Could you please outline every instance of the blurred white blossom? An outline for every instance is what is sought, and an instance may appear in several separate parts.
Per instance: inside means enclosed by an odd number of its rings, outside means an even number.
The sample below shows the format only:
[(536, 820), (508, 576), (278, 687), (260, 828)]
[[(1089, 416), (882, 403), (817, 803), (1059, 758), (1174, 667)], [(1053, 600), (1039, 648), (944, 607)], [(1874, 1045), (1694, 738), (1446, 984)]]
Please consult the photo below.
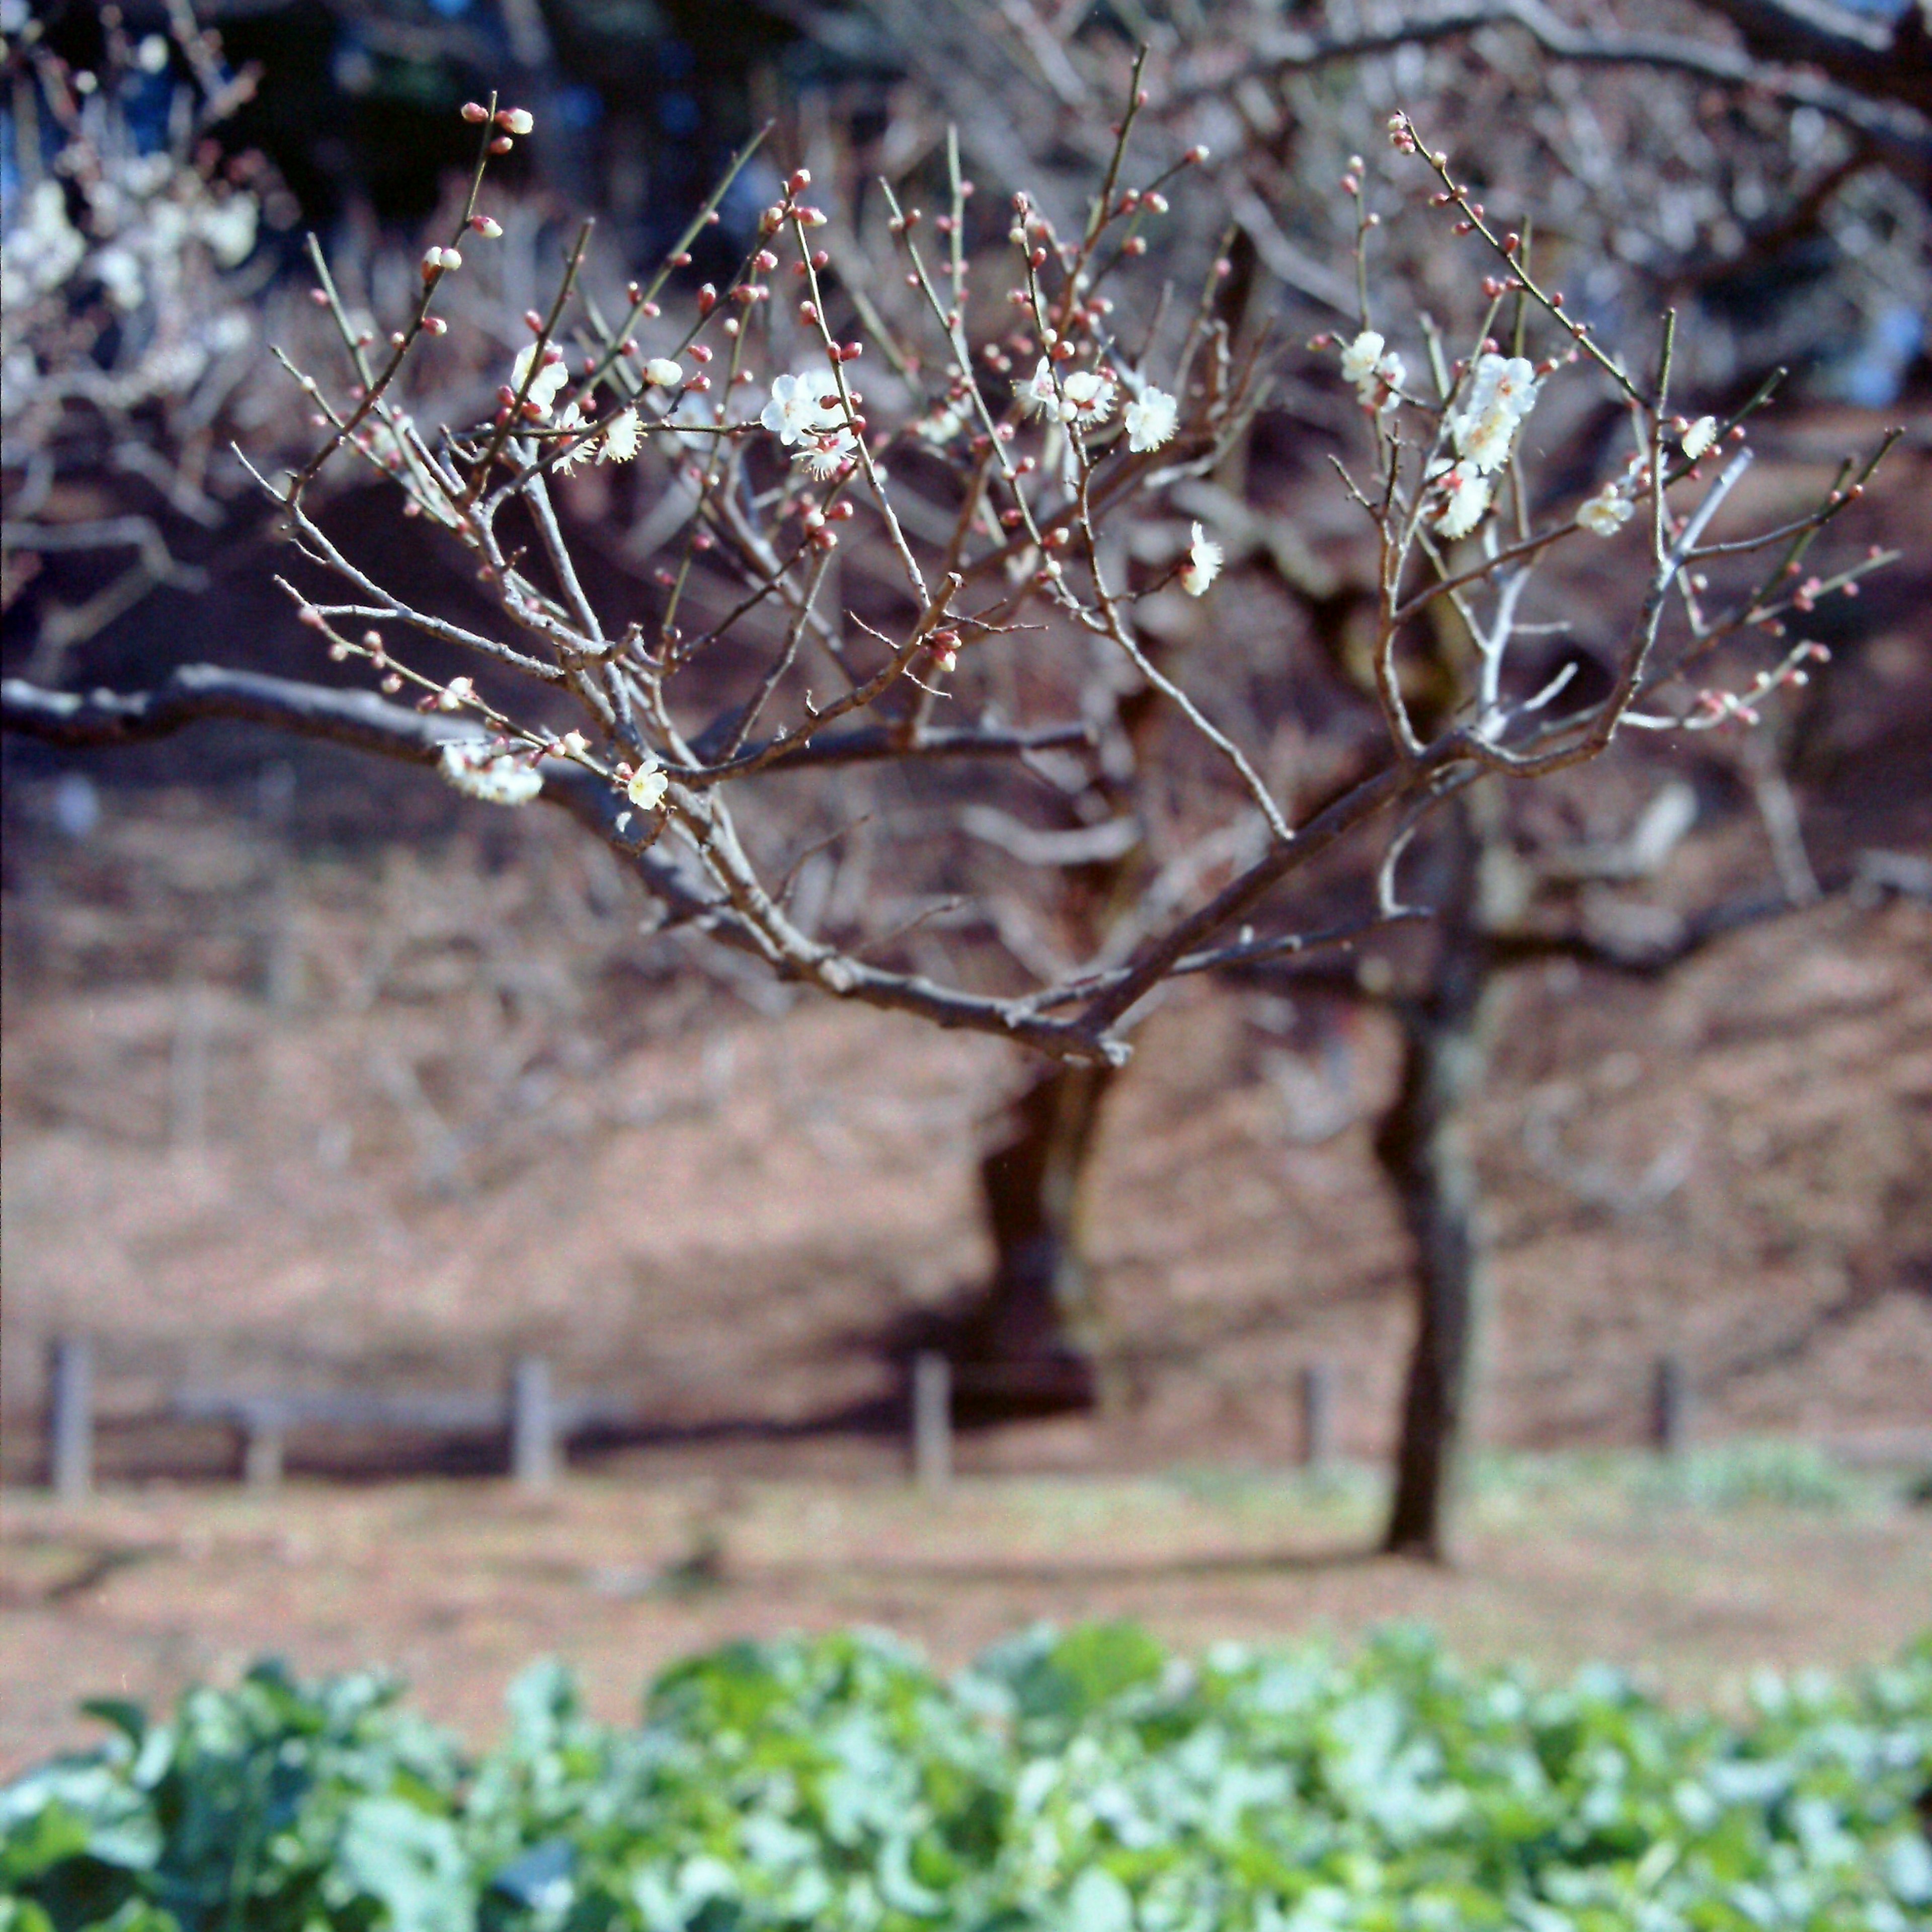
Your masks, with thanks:
[(1576, 512), (1576, 522), (1585, 530), (1602, 538), (1612, 537), (1634, 512), (1634, 504), (1616, 484), (1607, 484), (1597, 494), (1585, 501)]
[(1201, 523), (1192, 524), (1190, 544), (1180, 577), (1180, 586), (1187, 594), (1197, 598), (1204, 595), (1222, 568), (1225, 556), (1221, 545), (1206, 536)]
[(460, 792), (484, 802), (506, 806), (526, 805), (537, 796), (543, 787), (541, 776), (530, 764), (480, 740), (454, 740), (442, 745), (439, 766), (444, 778)]

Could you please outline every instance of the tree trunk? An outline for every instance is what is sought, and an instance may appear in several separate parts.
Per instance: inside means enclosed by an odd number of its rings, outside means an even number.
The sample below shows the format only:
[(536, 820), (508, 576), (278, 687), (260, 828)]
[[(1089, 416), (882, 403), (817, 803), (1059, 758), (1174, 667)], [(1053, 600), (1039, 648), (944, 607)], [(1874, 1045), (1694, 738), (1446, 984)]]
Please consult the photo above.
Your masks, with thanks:
[(982, 1159), (979, 1172), (997, 1262), (991, 1282), (962, 1324), (955, 1348), (962, 1369), (959, 1395), (964, 1408), (1006, 1413), (1088, 1406), (1094, 1398), (1094, 1377), (1090, 1351), (1095, 1312), (1092, 1276), (1084, 1250), (1085, 1186), (1112, 1068), (1060, 1065), (1035, 1082), (1015, 1106), (1013, 1133)]
[(1440, 931), (1429, 986), (1420, 997), (1399, 1004), (1406, 1048), (1400, 1093), (1377, 1133), (1376, 1152), (1395, 1191), (1414, 1246), (1417, 1328), (1406, 1390), (1394, 1496), (1383, 1546), (1388, 1551), (1446, 1563), (1454, 1560), (1456, 1514), (1489, 1292), (1480, 1185), (1469, 1142), (1468, 1107), (1486, 1073), (1492, 974), (1484, 902), (1484, 845), (1470, 801), (1460, 798), (1447, 808), (1436, 878), (1429, 880), (1426, 898), (1440, 908)]

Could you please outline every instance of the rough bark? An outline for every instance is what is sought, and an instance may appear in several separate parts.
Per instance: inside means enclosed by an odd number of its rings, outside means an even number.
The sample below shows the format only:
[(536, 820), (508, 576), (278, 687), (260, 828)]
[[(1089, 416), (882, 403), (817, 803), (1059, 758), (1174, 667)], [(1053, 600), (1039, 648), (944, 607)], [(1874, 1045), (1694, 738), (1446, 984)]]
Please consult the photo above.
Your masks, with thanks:
[(990, 1280), (962, 1323), (957, 1341), (963, 1406), (1006, 1414), (1087, 1406), (1095, 1398), (1096, 1382), (1092, 1354), (1097, 1312), (1092, 1270), (1085, 1251), (1085, 1199), (1103, 1101), (1114, 1075), (1110, 1066), (1056, 1066), (1029, 1088), (1012, 1108), (1011, 1132), (981, 1160), (979, 1177), (996, 1261)]
[(1417, 1326), (1406, 1388), (1394, 1496), (1384, 1541), (1387, 1551), (1448, 1563), (1455, 1556), (1456, 1504), (1468, 1441), (1490, 1287), (1479, 1180), (1470, 1142), (1469, 1107), (1486, 1075), (1494, 974), (1484, 862), (1501, 854), (1485, 850), (1480, 802), (1463, 798), (1448, 809), (1427, 896), (1442, 909), (1439, 936), (1426, 986), (1416, 998), (1397, 1003), (1406, 1042), (1401, 1088), (1378, 1131), (1376, 1146), (1413, 1244)]

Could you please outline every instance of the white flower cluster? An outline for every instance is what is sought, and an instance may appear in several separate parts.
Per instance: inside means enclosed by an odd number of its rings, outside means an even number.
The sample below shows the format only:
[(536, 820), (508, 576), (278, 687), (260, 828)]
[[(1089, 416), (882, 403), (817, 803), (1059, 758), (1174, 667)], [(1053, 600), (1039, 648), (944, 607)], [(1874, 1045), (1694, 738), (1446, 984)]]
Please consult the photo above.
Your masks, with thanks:
[(1407, 374), (1406, 364), (1400, 353), (1388, 350), (1384, 335), (1370, 328), (1359, 334), (1342, 350), (1340, 370), (1345, 380), (1354, 385), (1362, 406), (1384, 413), (1395, 409), (1401, 401), (1400, 391)]
[(1448, 426), (1458, 457), (1454, 463), (1439, 463), (1432, 476), (1438, 496), (1432, 519), (1436, 532), (1448, 540), (1457, 540), (1474, 530), (1490, 505), (1493, 478), (1508, 462), (1517, 430), (1535, 405), (1539, 387), (1533, 366), (1527, 358), (1486, 353), (1479, 358), (1472, 371), (1463, 406), (1448, 418)]
[(1518, 427), (1534, 407), (1539, 386), (1528, 359), (1490, 353), (1479, 358), (1473, 371), (1464, 409), (1450, 419), (1450, 429), (1458, 454), (1484, 475), (1494, 474), (1507, 464)]
[[(1068, 374), (1057, 385), (1048, 358), (1042, 357), (1031, 376), (1012, 385), (1025, 412), (1087, 430), (1098, 428), (1109, 418), (1118, 397), (1116, 382), (1096, 370), (1081, 370)], [(1142, 384), (1126, 406), (1123, 417), (1129, 448), (1137, 454), (1156, 450), (1172, 438), (1178, 424), (1179, 404), (1173, 396), (1152, 386)]]
[(88, 252), (86, 240), (68, 220), (64, 194), (58, 182), (44, 178), (23, 198), (21, 220), (6, 233), (0, 247), (0, 299), (9, 310), (33, 301), (58, 287), (76, 268)]
[[(254, 194), (214, 185), (171, 152), (142, 152), (114, 98), (104, 94), (90, 104), (82, 125), (18, 193), (7, 196), (6, 227), (0, 236), (0, 406), (10, 433), (7, 462), (13, 469), (57, 433), (68, 403), (79, 392), (70, 379), (76, 326), (112, 344), (111, 356), (88, 370), (85, 399), (100, 407), (124, 411), (194, 393), (210, 369), (251, 341), (255, 332), (249, 308), (223, 284), (222, 274), (247, 258), (256, 243), (260, 206)], [(100, 338), (92, 318), (104, 308), (122, 323), (111, 338)]]
[[(626, 406), (596, 434), (584, 434), (565, 446), (556, 458), (556, 468), (566, 473), (592, 453), (599, 462), (627, 462), (635, 458), (642, 443), (642, 423), (634, 406)], [(514, 361), (509, 385), (541, 418), (548, 417), (569, 378), (566, 362), (554, 346), (543, 352), (543, 361), (531, 372), (539, 352), (534, 342), (520, 350)], [(677, 363), (661, 357), (647, 365), (646, 378), (660, 388), (674, 386), (682, 378), (682, 370)], [(567, 432), (588, 430), (590, 425), (578, 405), (573, 401), (556, 416), (551, 427)]]
[(760, 414), (760, 422), (786, 446), (800, 446), (794, 458), (819, 481), (830, 478), (856, 451), (856, 438), (847, 424), (837, 377), (828, 369), (778, 376), (772, 382), (771, 398)]
[(67, 194), (58, 180), (43, 177), (22, 199), (20, 220), (0, 240), (0, 303), (10, 311), (51, 296), (74, 279), (97, 282), (115, 309), (126, 315), (176, 292), (183, 280), (183, 254), (198, 244), (222, 270), (237, 267), (254, 249), (259, 212), (254, 196), (238, 190), (218, 199), (200, 176), (165, 153), (119, 158), (79, 178), (86, 232), (76, 228), (69, 218)]
[(482, 740), (459, 740), (445, 742), (440, 751), (440, 768), (442, 776), (458, 791), (480, 801), (508, 806), (526, 805), (537, 796), (543, 787), (542, 776), (531, 764)]

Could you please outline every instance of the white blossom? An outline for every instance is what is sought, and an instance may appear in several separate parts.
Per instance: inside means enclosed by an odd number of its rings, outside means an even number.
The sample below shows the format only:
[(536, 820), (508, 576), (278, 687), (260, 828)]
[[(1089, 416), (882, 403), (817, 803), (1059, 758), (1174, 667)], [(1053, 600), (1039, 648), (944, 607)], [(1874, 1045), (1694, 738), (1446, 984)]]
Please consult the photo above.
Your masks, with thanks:
[(117, 243), (97, 250), (88, 266), (105, 290), (112, 305), (124, 312), (131, 312), (140, 308), (146, 296), (146, 284), (139, 260), (131, 249)]
[(947, 404), (918, 420), (914, 426), (916, 434), (929, 443), (939, 446), (949, 442), (964, 429), (967, 419), (963, 404)]
[(848, 460), (856, 456), (858, 446), (856, 436), (849, 428), (842, 425), (830, 430), (820, 432), (807, 440), (793, 460), (804, 466), (814, 478), (822, 482), (833, 477)]
[[(197, 231), (221, 267), (231, 268), (238, 266), (253, 250), (256, 237), (258, 210), (253, 196), (234, 194), (200, 210), (194, 222)], [(454, 250), (444, 250), (446, 266), (457, 266), (449, 261)]]
[(1378, 331), (1364, 330), (1343, 349), (1340, 368), (1344, 379), (1354, 386), (1361, 405), (1385, 413), (1400, 406), (1400, 391), (1407, 376), (1406, 364), (1399, 353), (1387, 349), (1384, 337)]
[(1432, 516), (1434, 526), (1439, 535), (1452, 542), (1466, 536), (1477, 526), (1490, 502), (1490, 484), (1474, 460), (1465, 460), (1442, 470), (1434, 480), (1441, 494), (1441, 501)]
[(640, 444), (640, 425), (635, 409), (627, 407), (608, 423), (598, 446), (598, 454), (599, 461), (626, 462), (635, 458)]
[(1482, 474), (1491, 474), (1506, 464), (1516, 431), (1535, 404), (1538, 388), (1533, 366), (1526, 358), (1485, 353), (1475, 364), (1463, 410), (1450, 421), (1450, 434), (1459, 454)]
[(1714, 417), (1706, 415), (1694, 422), (1684, 432), (1682, 439), (1682, 448), (1685, 458), (1694, 463), (1709, 451), (1718, 440), (1718, 426)]
[(667, 357), (659, 356), (651, 358), (646, 364), (644, 373), (649, 382), (659, 388), (668, 390), (676, 389), (683, 381), (684, 372), (680, 362)]
[(1156, 449), (1172, 439), (1177, 428), (1178, 404), (1174, 397), (1150, 386), (1126, 406), (1124, 418), (1130, 450), (1143, 453)]
[(761, 424), (788, 446), (838, 425), (842, 412), (836, 378), (827, 370), (778, 376), (772, 383), (772, 398), (760, 416)]
[(1601, 538), (1613, 537), (1634, 513), (1634, 505), (1616, 484), (1606, 484), (1599, 492), (1581, 504), (1576, 514), (1576, 520), (1581, 527)]
[[(567, 367), (561, 358), (544, 364), (531, 379), (526, 400), (540, 411), (547, 412), (568, 380)], [(520, 393), (538, 352), (538, 346), (533, 342), (519, 352), (513, 364), (511, 387)]]
[(524, 806), (536, 797), (542, 788), (542, 776), (532, 766), (481, 740), (452, 740), (442, 745), (440, 760), (440, 773), (459, 791), (481, 801), (506, 806)]
[(1188, 595), (1198, 598), (1204, 594), (1220, 572), (1225, 559), (1221, 545), (1206, 536), (1202, 524), (1192, 524), (1190, 544), (1180, 577), (1180, 586)]
[(1082, 370), (1068, 376), (1062, 384), (1064, 398), (1061, 410), (1062, 420), (1084, 427), (1094, 427), (1104, 422), (1112, 410), (1117, 392), (1114, 384), (1096, 371)]
[(1048, 360), (1042, 357), (1031, 376), (1012, 386), (1027, 413), (1057, 412), (1060, 400)]
[(1379, 332), (1364, 330), (1343, 349), (1341, 358), (1341, 373), (1344, 380), (1359, 388), (1372, 380), (1385, 347), (1385, 338)]
[[(592, 453), (592, 440), (587, 438), (562, 442), (554, 467), (561, 473), (568, 473), (577, 464)], [(568, 405), (557, 419), (557, 428), (566, 432), (578, 432), (586, 425), (579, 406), (574, 402)]]
[(655, 758), (647, 755), (626, 785), (626, 795), (633, 805), (645, 810), (656, 809), (663, 802), (668, 790), (668, 781)]
[(0, 249), (0, 277), (4, 278), (4, 301), (8, 306), (26, 303), (57, 286), (76, 268), (86, 254), (86, 242), (68, 220), (64, 194), (58, 182), (44, 177), (26, 198), (26, 219), (7, 233)]

